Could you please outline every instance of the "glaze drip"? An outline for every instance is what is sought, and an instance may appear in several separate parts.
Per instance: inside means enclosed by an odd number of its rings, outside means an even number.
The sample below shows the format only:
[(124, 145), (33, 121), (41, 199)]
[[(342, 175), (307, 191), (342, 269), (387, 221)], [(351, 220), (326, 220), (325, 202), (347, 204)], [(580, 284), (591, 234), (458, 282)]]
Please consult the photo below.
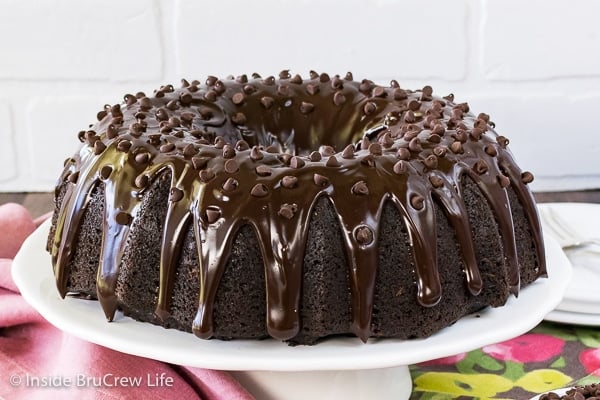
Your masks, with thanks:
[(205, 339), (213, 336), (212, 311), (216, 292), (236, 234), (242, 225), (250, 225), (256, 234), (262, 254), (267, 291), (265, 319), (269, 336), (289, 341), (299, 333), (302, 268), (310, 217), (318, 199), (326, 196), (337, 213), (348, 263), (352, 303), (352, 324), (349, 330), (365, 341), (372, 335), (371, 324), (381, 213), (388, 200), (398, 209), (409, 235), (414, 260), (418, 302), (425, 307), (434, 307), (444, 296), (437, 267), (435, 202), (440, 206), (454, 229), (461, 250), (466, 284), (472, 296), (480, 294), (483, 285), (475, 255), (473, 237), (459, 183), (464, 175), (472, 179), (488, 200), (499, 229), (508, 268), (511, 291), (516, 294), (519, 288), (519, 270), (513, 224), (507, 192), (501, 182), (509, 182), (528, 216), (539, 263), (539, 276), (545, 276), (544, 251), (536, 208), (530, 192), (502, 137), (495, 133), (486, 114), (472, 115), (466, 104), (455, 104), (452, 98), (433, 98), (429, 87), (415, 91), (400, 89), (396, 82), (387, 88), (366, 80), (360, 82), (312, 73), (309, 80), (293, 77), (219, 80), (211, 77), (205, 83), (185, 81), (180, 90), (166, 84), (151, 97), (126, 95), (124, 104), (104, 107), (92, 129), (78, 134), (84, 145), (78, 154), (68, 160), (59, 184), (67, 186), (50, 248), (59, 292), (65, 297), (67, 269), (78, 227), (93, 188), (100, 183), (105, 187), (105, 212), (102, 248), (97, 280), (98, 297), (109, 321), (120, 303), (115, 288), (128, 231), (149, 185), (167, 170), (171, 178), (171, 191), (161, 244), (160, 279), (155, 315), (164, 322), (169, 318), (176, 265), (187, 228), (192, 224), (198, 253), (200, 290), (198, 310), (193, 323), (194, 334)]

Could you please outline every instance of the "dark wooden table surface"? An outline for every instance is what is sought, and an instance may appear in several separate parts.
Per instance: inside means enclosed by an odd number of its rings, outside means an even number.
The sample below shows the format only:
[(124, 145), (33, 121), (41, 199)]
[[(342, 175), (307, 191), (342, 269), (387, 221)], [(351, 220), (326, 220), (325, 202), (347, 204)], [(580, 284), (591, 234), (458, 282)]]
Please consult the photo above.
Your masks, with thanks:
[[(53, 195), (50, 193), (0, 193), (0, 205), (10, 202), (14, 202), (22, 204), (29, 210), (34, 218), (52, 210)], [(536, 200), (539, 202), (579, 202), (600, 203), (600, 189), (594, 189), (596, 190), (556, 192), (551, 192), (535, 193)]]

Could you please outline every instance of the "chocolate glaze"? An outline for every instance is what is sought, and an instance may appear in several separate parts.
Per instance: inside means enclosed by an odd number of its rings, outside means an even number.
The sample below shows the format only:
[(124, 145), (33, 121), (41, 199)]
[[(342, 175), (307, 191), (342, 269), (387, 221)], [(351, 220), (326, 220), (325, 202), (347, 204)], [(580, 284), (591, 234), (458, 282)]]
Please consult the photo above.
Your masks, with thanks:
[(533, 176), (520, 170), (506, 147), (507, 139), (496, 134), (485, 113), (475, 117), (466, 104), (454, 104), (453, 97), (435, 98), (429, 86), (417, 91), (401, 89), (396, 81), (386, 88), (367, 80), (360, 82), (312, 72), (308, 81), (283, 71), (279, 79), (243, 76), (223, 81), (210, 76), (205, 83), (182, 81), (184, 87), (162, 86), (150, 98), (141, 93), (125, 96), (123, 105), (105, 106), (93, 128), (77, 135), (84, 144), (77, 155), (67, 160), (59, 184), (68, 186), (59, 214), (50, 250), (58, 289), (63, 297), (67, 291), (68, 264), (82, 216), (94, 185), (105, 185), (105, 213), (101, 257), (97, 279), (97, 295), (107, 317), (111, 321), (118, 306), (115, 288), (127, 233), (149, 184), (161, 174), (170, 173), (172, 188), (162, 240), (160, 262), (160, 285), (155, 315), (162, 320), (168, 319), (176, 264), (185, 233), (192, 223), (200, 261), (199, 308), (192, 328), (198, 337), (212, 337), (212, 303), (236, 232), (243, 225), (250, 224), (259, 239), (267, 284), (267, 330), (272, 337), (287, 341), (298, 333), (303, 259), (312, 209), (321, 195), (329, 198), (337, 211), (350, 269), (353, 319), (352, 332), (365, 341), (371, 334), (371, 312), (377, 267), (379, 224), (384, 202), (391, 201), (398, 209), (408, 230), (415, 261), (419, 303), (427, 308), (438, 303), (443, 295), (436, 265), (436, 227), (433, 202), (438, 202), (456, 231), (464, 262), (465, 281), (473, 296), (482, 290), (469, 221), (458, 182), (467, 174), (483, 192), (496, 216), (510, 273), (511, 291), (516, 294), (519, 288), (519, 268), (512, 220), (506, 185), (513, 187), (528, 216), (539, 264), (538, 276), (545, 276), (544, 248), (535, 204), (527, 185)]

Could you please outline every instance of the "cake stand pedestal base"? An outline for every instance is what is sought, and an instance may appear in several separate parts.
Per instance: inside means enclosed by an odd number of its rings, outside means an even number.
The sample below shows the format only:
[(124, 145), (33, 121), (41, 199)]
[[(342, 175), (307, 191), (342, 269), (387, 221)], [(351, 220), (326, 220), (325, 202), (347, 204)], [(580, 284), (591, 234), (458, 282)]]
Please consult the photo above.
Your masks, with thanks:
[(408, 366), (399, 366), (387, 368), (363, 370), (334, 370), (312, 371), (231, 371), (232, 376), (238, 380), (242, 386), (258, 399), (267, 400), (304, 400), (308, 399), (341, 400), (353, 399), (357, 400), (390, 399), (400, 400), (409, 399), (412, 391), (412, 382)]

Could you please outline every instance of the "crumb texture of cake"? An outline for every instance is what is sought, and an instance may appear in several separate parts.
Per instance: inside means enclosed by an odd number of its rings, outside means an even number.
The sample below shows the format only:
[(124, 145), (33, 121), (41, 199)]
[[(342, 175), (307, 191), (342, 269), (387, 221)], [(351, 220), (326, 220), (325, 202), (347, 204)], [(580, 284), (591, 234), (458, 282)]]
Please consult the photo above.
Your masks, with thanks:
[(144, 93), (126, 94), (122, 103), (104, 106), (91, 128), (77, 133), (82, 145), (77, 154), (67, 158), (56, 187), (55, 206), (48, 246), (60, 295), (76, 294), (98, 299), (109, 321), (118, 309), (138, 320), (191, 332), (201, 338), (256, 339), (271, 337), (293, 344), (312, 344), (331, 335), (355, 335), (365, 342), (369, 337), (423, 338), (486, 306), (501, 306), (522, 287), (546, 275), (544, 248), (536, 206), (528, 186), (534, 175), (519, 168), (507, 146), (508, 138), (497, 134), (488, 114), (472, 114), (467, 103), (455, 103), (454, 96), (436, 97), (429, 85), (417, 90), (402, 89), (396, 80), (384, 87), (366, 79), (355, 81), (351, 73), (343, 76), (312, 72), (305, 79), (286, 70), (278, 78), (244, 75), (222, 79), (210, 76), (204, 82), (183, 80), (180, 88), (165, 84), (148, 96)]

